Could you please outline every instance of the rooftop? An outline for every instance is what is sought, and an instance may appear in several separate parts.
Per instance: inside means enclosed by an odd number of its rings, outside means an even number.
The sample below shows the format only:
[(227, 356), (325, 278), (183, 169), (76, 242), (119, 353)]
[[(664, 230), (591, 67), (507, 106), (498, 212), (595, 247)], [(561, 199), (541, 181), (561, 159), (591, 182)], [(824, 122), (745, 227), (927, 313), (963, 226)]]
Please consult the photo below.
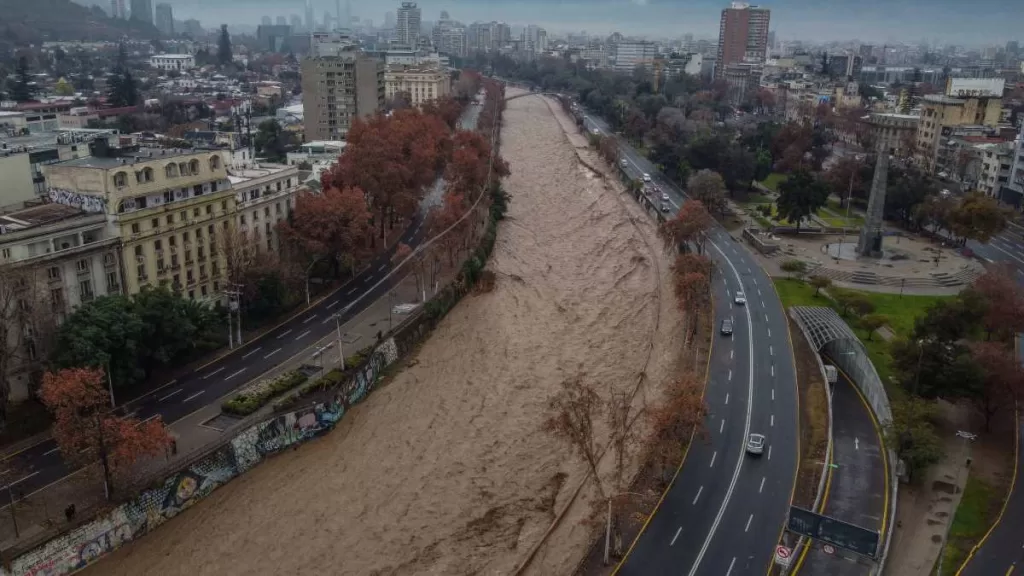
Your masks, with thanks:
[(52, 203), (54, 204), (44, 204), (0, 215), (0, 228), (7, 232), (11, 232), (44, 225), (71, 218), (89, 216), (86, 212), (70, 206)]
[(927, 102), (941, 104), (950, 104), (954, 105), (959, 104), (964, 104), (967, 99), (934, 94), (923, 95), (923, 98)]
[(138, 162), (144, 162), (196, 154), (196, 150), (186, 149), (154, 148), (140, 148), (136, 151), (122, 156), (111, 156), (107, 157), (97, 156), (90, 156), (62, 162), (56, 166), (62, 166), (103, 169), (109, 169), (124, 165), (130, 166)]
[(195, 56), (187, 54), (157, 54), (152, 56), (155, 57), (173, 59), (191, 59)]

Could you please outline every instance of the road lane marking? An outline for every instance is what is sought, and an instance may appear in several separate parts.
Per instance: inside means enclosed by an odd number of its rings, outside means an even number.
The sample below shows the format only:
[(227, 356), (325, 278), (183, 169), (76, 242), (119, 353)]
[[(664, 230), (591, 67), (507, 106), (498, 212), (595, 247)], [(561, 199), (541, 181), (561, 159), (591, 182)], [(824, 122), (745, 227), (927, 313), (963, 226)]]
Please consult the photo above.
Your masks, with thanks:
[(736, 557), (733, 557), (729, 565), (729, 567), (727, 571), (726, 576), (730, 576), (734, 567), (736, 561)]
[(233, 373), (225, 378), (225, 381), (229, 380), (245, 371), (246, 369), (247, 368), (243, 368)]
[(187, 402), (201, 395), (206, 391), (202, 390), (184, 399), (183, 402)]
[(312, 331), (308, 330), (307, 330), (295, 338), (295, 340), (297, 340), (301, 339), (306, 336)]
[(770, 415), (770, 427), (773, 427), (774, 425), (774, 414)]
[(20, 479), (10, 483), (9, 486), (14, 486), (12, 485), (17, 484), (35, 476), (39, 474), (42, 471), (37, 471), (30, 474)]
[(382, 264), (378, 269), (378, 271), (383, 271), (387, 269), (388, 264), (386, 263), (384, 264)]
[(281, 339), (283, 338), (292, 332), (292, 329), (290, 329), (280, 334), (277, 338), (277, 339)]
[(772, 459), (771, 458), (772, 448), (770, 444), (768, 451), (768, 460)]
[(158, 399), (158, 402), (162, 402), (178, 394), (183, 391), (183, 389), (179, 389), (166, 395)]
[(770, 339), (771, 336), (771, 330), (769, 327), (767, 330), (767, 334)]
[(775, 398), (775, 391), (774, 387), (771, 391), (771, 398), (774, 402)]
[(728, 405), (730, 396), (729, 393), (727, 393), (725, 399), (725, 405)]
[(731, 368), (728, 372), (728, 380), (731, 381), (732, 379), (732, 372)]
[[(56, 447), (44, 453), (44, 455), (48, 455), (58, 451), (61, 449), (58, 447)], [(10, 470), (6, 471), (9, 472), (9, 471)]]
[(765, 321), (768, 322), (769, 322), (769, 319), (767, 313), (765, 313)]
[(724, 429), (725, 419), (723, 418), (720, 423), (720, 434), (722, 433)]
[(734, 355), (734, 350), (730, 350), (730, 359), (733, 359)]
[(859, 452), (859, 438), (855, 437), (855, 450), (858, 450)]
[(346, 295), (350, 295), (349, 296), (356, 292), (357, 288), (354, 287), (347, 292)]
[[(760, 288), (758, 288), (757, 291), (758, 295), (761, 296), (762, 296), (762, 294)], [(763, 302), (762, 300), (762, 304), (763, 306)]]
[(306, 318), (303, 322), (303, 324), (305, 324), (312, 320), (316, 318), (316, 316), (315, 314)]
[(264, 356), (264, 359), (267, 359), (275, 354), (281, 350), (281, 348), (278, 348)]
[(764, 484), (765, 486), (766, 477), (762, 477), (762, 479), (760, 483), (759, 491), (757, 492), (761, 493), (763, 492)]
[(700, 486), (692, 502), (692, 506), (696, 504), (702, 492), (704, 486)]
[(212, 376), (224, 370), (224, 367), (220, 367), (204, 376), (202, 379), (207, 379)]
[[(688, 572), (689, 576), (695, 576), (715, 534), (720, 524), (735, 488), (744, 462), (745, 451), (740, 446), (737, 452), (737, 461), (727, 490), (715, 518), (694, 562)], [(753, 334), (748, 328), (748, 377), (746, 411), (743, 438), (749, 438), (753, 404), (754, 355)], [(710, 242), (711, 246), (715, 248), (729, 266), (737, 283), (742, 287), (742, 278), (732, 261), (728, 258), (717, 244)], [(748, 322), (748, 326), (752, 326), (750, 306), (743, 306)]]
[(679, 536), (681, 532), (681, 525), (677, 530), (675, 534), (670, 543), (670, 546), (673, 546)]
[(328, 309), (332, 308), (336, 306), (340, 303), (340, 300), (337, 300), (328, 305)]
[(748, 532), (752, 521), (753, 515), (754, 514), (750, 514), (747, 521), (744, 532)]
[(762, 308), (765, 308), (765, 305), (763, 300), (762, 298), (761, 303)]
[(142, 423), (148, 422), (157, 418), (161, 415), (155, 414), (141, 421), (139, 424), (144, 424)]
[(258, 347), (243, 355), (242, 358), (244, 359), (248, 358), (248, 357), (262, 349), (262, 347)]
[(773, 351), (773, 347), (771, 346), (769, 346), (769, 351), (771, 356), (773, 356), (774, 355)]
[(709, 467), (713, 467), (717, 456), (717, 452), (716, 450), (713, 454)]
[(773, 377), (775, 376), (774, 365), (772, 365), (771, 368), (771, 376)]

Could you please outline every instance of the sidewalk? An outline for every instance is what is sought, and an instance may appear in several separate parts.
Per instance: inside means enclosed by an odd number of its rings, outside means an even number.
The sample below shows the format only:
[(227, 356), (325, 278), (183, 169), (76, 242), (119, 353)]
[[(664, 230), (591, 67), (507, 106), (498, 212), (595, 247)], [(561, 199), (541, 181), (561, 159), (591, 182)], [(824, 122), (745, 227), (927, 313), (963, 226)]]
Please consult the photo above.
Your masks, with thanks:
[[(102, 479), (97, 467), (81, 469), (48, 486), (17, 501), (15, 511), (18, 534), (17, 538), (9, 507), (0, 508), (0, 549), (6, 550), (41, 536), (52, 528), (68, 525), (64, 512), (66, 506), (75, 503), (77, 519), (85, 519), (93, 510), (106, 506)], [(168, 473), (223, 441), (230, 439), (242, 426), (267, 417), (273, 411), (272, 402), (253, 415), (244, 419), (221, 414), (220, 405), (236, 393), (232, 391), (168, 426), (177, 441), (177, 453), (139, 464), (132, 472), (133, 478), (143, 478), (164, 470)], [(389, 330), (389, 310), (392, 304), (419, 303), (414, 277), (408, 275), (393, 288), (397, 296), (390, 300), (387, 293), (342, 326), (344, 355), (350, 356), (359, 350), (374, 343), (378, 332), (385, 333)], [(336, 333), (332, 332), (273, 369), (253, 378), (250, 382), (275, 376), (303, 365), (318, 365), (312, 353), (323, 346), (330, 345), (322, 357), (324, 373), (340, 365)], [(391, 321), (395, 327), (404, 320), (406, 314), (392, 314)]]

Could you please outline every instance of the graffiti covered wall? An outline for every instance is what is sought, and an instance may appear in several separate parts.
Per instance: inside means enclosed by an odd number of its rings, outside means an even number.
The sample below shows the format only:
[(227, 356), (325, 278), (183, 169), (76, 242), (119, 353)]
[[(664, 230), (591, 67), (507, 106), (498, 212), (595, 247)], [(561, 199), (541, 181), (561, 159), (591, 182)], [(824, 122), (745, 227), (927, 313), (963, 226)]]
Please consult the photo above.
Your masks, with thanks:
[(128, 542), (140, 537), (188, 508), (227, 482), (250, 469), (267, 457), (330, 431), (349, 407), (365, 398), (378, 382), (384, 369), (398, 359), (398, 349), (394, 338), (389, 338), (376, 348), (363, 366), (340, 386), (332, 399), (301, 410), (280, 415), (247, 428), (214, 452), (165, 479), (159, 487), (142, 492), (134, 499), (114, 509), (106, 515), (52, 540), (14, 559), (10, 571), (0, 570), (0, 575), (27, 576), (61, 576), (76, 572)]

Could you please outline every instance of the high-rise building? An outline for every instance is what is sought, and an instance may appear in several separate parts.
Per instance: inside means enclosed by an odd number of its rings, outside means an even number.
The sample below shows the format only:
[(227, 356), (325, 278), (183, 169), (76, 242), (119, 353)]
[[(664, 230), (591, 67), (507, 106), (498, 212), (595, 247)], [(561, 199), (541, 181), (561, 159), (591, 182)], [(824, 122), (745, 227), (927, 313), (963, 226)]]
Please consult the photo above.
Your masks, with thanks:
[(313, 11), (311, 0), (305, 0), (305, 9), (304, 13), (305, 25), (306, 31), (310, 33), (314, 32), (315, 28), (314, 16)]
[(151, 0), (131, 0), (130, 6), (131, 10), (130, 18), (133, 20), (153, 24), (153, 10)]
[(302, 61), (301, 69), (303, 108), (303, 120), (306, 141), (323, 140), (343, 140), (355, 118), (366, 118), (383, 109), (385, 102), (385, 66), (383, 61), (365, 54), (344, 35), (316, 33), (311, 37), (311, 56)]
[(486, 52), (500, 49), (508, 45), (511, 40), (511, 30), (509, 25), (503, 22), (491, 21), (493, 22), (476, 22), (471, 24), (467, 32), (467, 40), (468, 52)]
[(1008, 41), (1005, 48), (1006, 53), (1011, 56), (1017, 56), (1019, 53), (1019, 43), (1016, 41)]
[(124, 0), (111, 0), (111, 18), (122, 19), (126, 19), (127, 15)]
[(303, 29), (303, 25), (302, 18), (296, 14), (292, 14), (289, 19), (289, 24), (294, 34), (295, 33)]
[(768, 47), (768, 37), (770, 18), (770, 10), (740, 2), (733, 2), (730, 7), (721, 11), (720, 31), (716, 62), (715, 77), (722, 78), (727, 67), (732, 64), (756, 64), (764, 62)]
[(1003, 78), (970, 79), (950, 78), (944, 95), (929, 94), (924, 96), (921, 102), (916, 144), (917, 164), (930, 172), (935, 171), (940, 150), (940, 143), (951, 136), (954, 130), (961, 127), (996, 127), (1001, 120), (1002, 110), (1002, 98), (1005, 82)]
[(398, 11), (395, 27), (395, 40), (399, 43), (409, 46), (415, 47), (419, 44), (419, 39), (421, 23), (421, 12), (415, 2), (402, 2), (401, 6)]
[(640, 40), (641, 41), (621, 41), (615, 45), (615, 55), (614, 66), (617, 71), (626, 72), (631, 72), (638, 66), (644, 66), (651, 67), (657, 52), (657, 46), (653, 42)]
[(158, 3), (155, 8), (155, 25), (160, 32), (167, 35), (174, 35), (174, 26), (173, 13), (171, 5), (167, 3)]
[(288, 24), (286, 17), (282, 16), (277, 16), (275, 19), (275, 24), (278, 26), (287, 26)]
[(547, 34), (544, 29), (536, 25), (529, 25), (524, 28), (521, 37), (522, 45), (524, 50), (528, 52), (534, 52), (538, 53), (546, 51), (547, 47)]
[(450, 19), (449, 15), (446, 11), (442, 11), (441, 16), (435, 25), (432, 31), (432, 42), (434, 49), (441, 53), (462, 57), (467, 54), (467, 35), (466, 28), (459, 22)]

